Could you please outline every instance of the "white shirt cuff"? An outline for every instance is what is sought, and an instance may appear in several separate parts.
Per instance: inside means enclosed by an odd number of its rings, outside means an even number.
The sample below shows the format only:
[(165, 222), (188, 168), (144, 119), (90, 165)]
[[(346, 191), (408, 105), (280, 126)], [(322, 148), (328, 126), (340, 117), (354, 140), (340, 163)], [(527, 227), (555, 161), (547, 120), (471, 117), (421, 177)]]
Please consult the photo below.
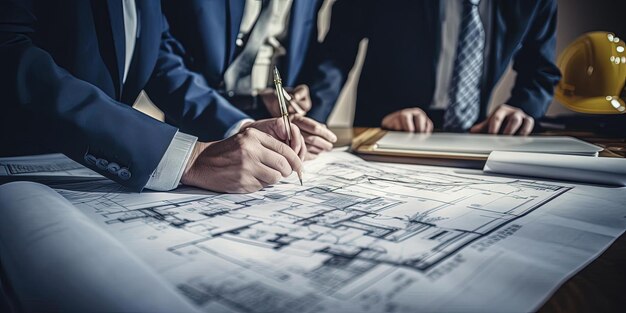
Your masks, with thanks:
[(180, 132), (177, 132), (173, 138), (169, 146), (155, 170), (149, 179), (145, 187), (146, 188), (157, 191), (168, 191), (177, 188), (190, 157), (193, 149), (197, 140), (197, 137)]
[(246, 123), (250, 122), (254, 122), (254, 120), (253, 119), (245, 118), (247, 119), (243, 119), (231, 126), (226, 132), (224, 136), (224, 138), (228, 138), (238, 133), (243, 125)]

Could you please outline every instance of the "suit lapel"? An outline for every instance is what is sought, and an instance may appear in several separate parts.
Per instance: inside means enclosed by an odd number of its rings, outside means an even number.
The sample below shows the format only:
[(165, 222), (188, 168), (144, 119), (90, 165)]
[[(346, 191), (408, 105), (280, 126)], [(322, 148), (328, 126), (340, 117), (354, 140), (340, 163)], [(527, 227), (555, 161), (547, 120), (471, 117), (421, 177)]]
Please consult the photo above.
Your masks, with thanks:
[(125, 50), (125, 43), (124, 26), (122, 2), (121, 0), (108, 0), (107, 2), (111, 27), (111, 31), (115, 53), (115, 57), (117, 66), (117, 78), (116, 84), (118, 93), (116, 97), (120, 97), (122, 86), (122, 79), (124, 66)]
[(442, 23), (445, 12), (445, 7), (441, 1), (438, 0), (434, 1), (426, 1), (425, 4), (427, 6), (423, 12), (438, 12), (438, 14), (430, 15), (427, 16), (427, 20), (429, 21), (429, 30), (431, 30), (434, 37), (435, 47), (435, 51), (434, 56), (436, 56), (434, 64), (437, 64), (439, 59), (438, 57), (440, 53), (441, 49), (441, 41)]
[[(146, 64), (151, 62), (148, 59), (148, 53), (143, 50), (150, 49), (146, 47), (146, 42), (151, 36), (141, 33), (144, 32), (148, 33), (152, 31), (160, 32), (161, 20), (149, 20), (147, 19), (154, 16), (147, 14), (144, 18), (144, 12), (150, 11), (150, 6), (159, 3), (153, 1), (135, 0), (136, 12), (136, 16), (137, 30), (135, 36), (135, 44), (126, 79), (123, 90), (122, 99), (124, 103), (132, 104), (145, 82), (140, 80), (147, 76), (143, 72), (148, 67)], [(148, 45), (148, 47), (159, 47), (159, 45)], [(151, 55), (158, 55), (154, 53)]]
[(519, 37), (523, 36), (523, 30), (526, 26), (527, 21), (521, 21), (519, 16), (525, 14), (522, 1), (500, 0), (493, 0), (492, 30), (491, 43), (490, 60), (488, 61), (489, 85), (495, 84), (495, 77), (500, 75), (499, 71), (503, 71), (507, 66), (517, 48), (517, 45), (520, 41)]
[[(430, 34), (434, 37), (426, 42), (434, 42), (434, 50), (432, 62), (429, 63), (433, 65), (431, 69), (434, 75), (431, 79), (435, 79), (437, 71), (442, 44), (441, 39), (442, 25), (445, 12), (445, 7), (443, 2), (439, 0), (433, 1), (424, 1), (423, 4), (422, 12), (436, 12), (436, 14), (426, 14), (425, 19), (427, 26), (425, 35)], [(421, 24), (420, 20), (416, 22)], [(419, 16), (416, 20), (419, 20)]]
[(285, 72), (286, 81), (288, 85), (294, 85), (296, 79), (304, 60), (312, 32), (312, 27), (317, 27), (317, 25), (313, 25), (316, 20), (315, 18), (317, 1), (307, 0), (303, 1), (299, 0), (293, 0), (289, 22), (289, 26), (287, 48), (287, 62)]
[(245, 0), (226, 0), (228, 6), (227, 9), (228, 22), (227, 20), (228, 28), (224, 30), (225, 37), (227, 35), (226, 48), (225, 63), (224, 72), (228, 66), (234, 59), (236, 50), (235, 45), (236, 39), (240, 29), (241, 22), (243, 18), (244, 9), (245, 5)]

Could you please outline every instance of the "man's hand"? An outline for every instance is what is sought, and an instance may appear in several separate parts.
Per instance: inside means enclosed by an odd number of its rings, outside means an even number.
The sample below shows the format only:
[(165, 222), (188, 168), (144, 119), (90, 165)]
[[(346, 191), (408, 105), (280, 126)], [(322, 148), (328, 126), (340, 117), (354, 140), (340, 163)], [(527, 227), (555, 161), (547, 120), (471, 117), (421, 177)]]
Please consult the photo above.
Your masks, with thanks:
[[(290, 91), (287, 87), (286, 89), (287, 92), (292, 98), (291, 102), (300, 107), (305, 113), (309, 111), (312, 106), (312, 102), (310, 97), (309, 90), (308, 86), (304, 85), (299, 85), (294, 88)], [(267, 88), (259, 92), (259, 96), (260, 96), (268, 111), (273, 117), (277, 117), (281, 116), (280, 111), (278, 100), (276, 94), (275, 89)], [(296, 111), (291, 104), (287, 103), (287, 108), (290, 114), (296, 114)]]
[[(184, 184), (218, 192), (239, 193), (254, 192), (264, 187), (275, 183), (283, 177), (287, 177), (294, 171), (300, 171), (302, 167), (302, 161), (293, 149), (270, 135), (252, 127), (249, 127), (239, 133), (222, 141), (206, 143), (200, 142), (196, 143), (187, 166), (180, 181)], [(297, 138), (302, 138), (296, 127)]]
[(326, 125), (320, 123), (310, 118), (298, 115), (290, 116), (291, 121), (298, 126), (302, 133), (307, 149), (307, 160), (315, 159), (319, 154), (325, 151), (329, 151), (333, 148), (333, 144), (337, 141), (336, 135), (326, 127)]
[(433, 130), (433, 123), (422, 109), (418, 108), (409, 108), (394, 112), (384, 117), (382, 121), (382, 127), (391, 130), (412, 132), (425, 133), (431, 133)]
[[(263, 132), (284, 143), (286, 142), (288, 138), (285, 125), (282, 118), (273, 118), (256, 121), (242, 125), (240, 132), (248, 128), (254, 128)], [(290, 122), (291, 134), (291, 149), (297, 154), (301, 160), (304, 160), (307, 154), (307, 149), (302, 135), (298, 126), (297, 126)]]
[(496, 134), (501, 133), (507, 135), (515, 135), (515, 134), (523, 136), (529, 135), (532, 131), (534, 127), (534, 119), (528, 115), (521, 109), (504, 104), (502, 104), (484, 121), (474, 126), (470, 129), (470, 133), (483, 133)]

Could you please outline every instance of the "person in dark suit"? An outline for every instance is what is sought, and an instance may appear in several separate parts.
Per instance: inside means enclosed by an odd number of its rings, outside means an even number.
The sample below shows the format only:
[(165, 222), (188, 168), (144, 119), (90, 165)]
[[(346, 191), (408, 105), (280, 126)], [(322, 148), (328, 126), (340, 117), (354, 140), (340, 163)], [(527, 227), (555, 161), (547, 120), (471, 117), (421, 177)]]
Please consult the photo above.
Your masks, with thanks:
[[(299, 77), (303, 69), (305, 60), (309, 50), (317, 44), (317, 14), (323, 0), (241, 0), (219, 1), (192, 0), (186, 1), (163, 0), (162, 4), (164, 13), (169, 22), (171, 34), (183, 45), (172, 49), (185, 58), (186, 66), (204, 77), (209, 85), (220, 93), (233, 105), (254, 118), (280, 117), (279, 107), (273, 86), (272, 73), (273, 66), (278, 66), (283, 76), (283, 83), (287, 86), (295, 86), (291, 91), (292, 101), (302, 109), (300, 114), (294, 114), (292, 120), (302, 131), (308, 150), (308, 156), (314, 157), (321, 152), (330, 150), (336, 137), (332, 132), (314, 120), (303, 116), (311, 107), (311, 103), (308, 88)], [(291, 113), (296, 113), (292, 107), (290, 107)]]
[[(60, 2), (43, 0), (26, 1), (0, 0), (0, 91), (2, 111), (1, 124), (3, 136), (2, 155), (13, 155), (23, 153), (58, 151), (134, 191), (140, 191), (145, 187), (158, 190), (175, 189), (179, 182), (216, 191), (245, 192), (257, 190), (300, 168), (306, 149), (298, 128), (293, 126), (292, 150), (283, 143), (287, 136), (284, 125), (279, 118), (250, 122), (248, 116), (235, 108), (206, 84), (202, 78), (185, 67), (181, 58), (169, 49), (178, 44), (170, 34), (159, 2), (146, 0), (70, 1)], [(135, 110), (130, 106), (141, 90), (145, 90), (165, 114), (167, 125)]]
[[(411, 1), (337, 0), (332, 10), (331, 28), (317, 57), (318, 69), (311, 79), (316, 82), (310, 84), (313, 107), (309, 115), (323, 122), (329, 115), (356, 56), (359, 42), (364, 38), (369, 39), (367, 52), (359, 82), (354, 125), (420, 132), (431, 132), (435, 126), (446, 131), (495, 133), (528, 135), (534, 127), (534, 120), (543, 116), (553, 96), (553, 88), (560, 78), (560, 72), (554, 63), (557, 4), (555, 0), (453, 0), (447, 1), (417, 0)], [(508, 101), (496, 107), (489, 116), (487, 108), (493, 89), (511, 61), (517, 74), (516, 81)]]

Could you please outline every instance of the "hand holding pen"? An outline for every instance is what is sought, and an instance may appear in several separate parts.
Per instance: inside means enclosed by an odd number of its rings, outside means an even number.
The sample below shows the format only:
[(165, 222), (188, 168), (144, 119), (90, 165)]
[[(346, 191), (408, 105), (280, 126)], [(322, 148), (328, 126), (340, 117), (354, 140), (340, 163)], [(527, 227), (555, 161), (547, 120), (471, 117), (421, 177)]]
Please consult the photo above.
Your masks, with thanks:
[[(286, 104), (286, 100), (284, 96), (286, 93), (282, 86), (282, 80), (278, 71), (277, 67), (274, 67), (274, 81), (276, 90), (276, 94), (278, 98), (278, 101), (282, 119), (285, 126), (285, 130), (287, 134), (287, 145), (291, 146), (291, 139), (292, 141), (291, 135), (292, 131), (291, 127), (292, 127), (291, 123), (289, 119), (289, 113)], [(301, 185), (303, 185), (302, 178), (302, 171), (298, 170), (297, 173)]]
[[(305, 85), (298, 85), (292, 88), (283, 86), (283, 96), (286, 101), (287, 108), (290, 115), (294, 116), (296, 115), (301, 116), (305, 116), (312, 107), (312, 101), (309, 92), (309, 88)], [(266, 88), (268, 89), (259, 90), (258, 95), (271, 117), (279, 117), (281, 113), (277, 95), (275, 88)]]
[[(323, 124), (311, 118), (306, 116), (312, 108), (312, 102), (309, 88), (305, 85), (298, 85), (291, 89), (283, 87), (281, 80), (282, 93), (285, 100), (291, 123), (299, 128), (306, 144), (307, 151), (306, 160), (314, 159), (320, 154), (324, 152), (329, 151), (333, 148), (333, 144), (337, 141), (337, 136)], [(276, 89), (271, 89), (267, 88), (259, 91), (258, 95), (271, 116), (276, 117), (282, 117), (282, 115)]]

